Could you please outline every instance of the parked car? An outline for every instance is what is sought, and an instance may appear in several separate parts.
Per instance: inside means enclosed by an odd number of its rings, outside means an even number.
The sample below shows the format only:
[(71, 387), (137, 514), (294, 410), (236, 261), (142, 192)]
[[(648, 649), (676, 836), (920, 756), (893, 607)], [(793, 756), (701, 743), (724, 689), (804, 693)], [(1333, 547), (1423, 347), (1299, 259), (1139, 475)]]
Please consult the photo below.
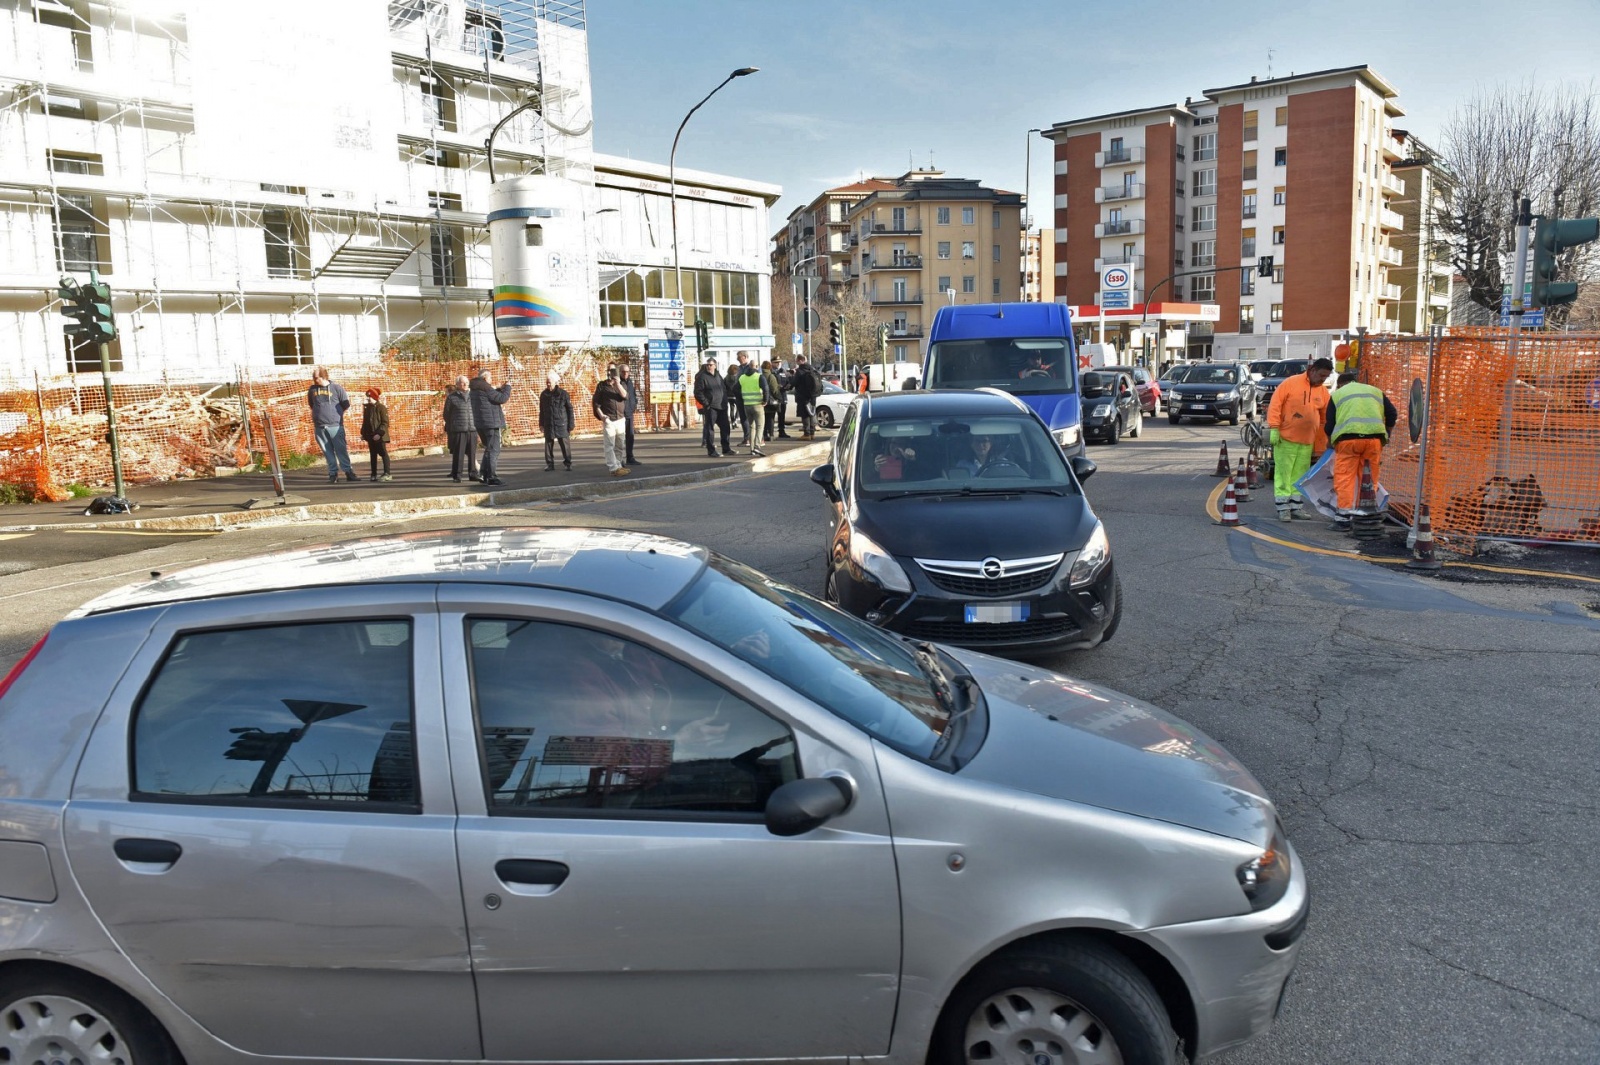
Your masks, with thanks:
[(1273, 359), (1255, 360), (1248, 363), (1253, 380), (1258, 383), (1263, 379), (1268, 376), (1281, 360)]
[(1167, 398), (1168, 416), (1170, 424), (1179, 424), (1184, 417), (1202, 417), (1220, 420), (1226, 419), (1236, 426), (1241, 416), (1250, 417), (1255, 413), (1256, 389), (1238, 363), (1195, 364), (1186, 369), (1181, 378), (1175, 380)]
[(1134, 438), (1141, 435), (1143, 416), (1132, 379), (1128, 374), (1101, 369), (1082, 371), (1080, 375), (1080, 393), (1084, 410), (1083, 431), (1085, 440), (1117, 444), (1124, 433)]
[[(817, 424), (822, 428), (834, 428), (842, 422), (844, 413), (858, 395), (830, 382), (824, 382), (823, 393), (816, 398), (815, 405)], [(798, 407), (791, 392), (786, 399), (787, 417), (791, 423), (798, 420)]]
[(1104, 367), (1105, 370), (1126, 373), (1132, 378), (1141, 411), (1147, 416), (1156, 416), (1161, 399), (1161, 387), (1153, 374), (1146, 367), (1136, 366), (1115, 365)]
[(1093, 472), (1094, 464), (1079, 456), (1071, 463), (1037, 416), (1017, 398), (998, 391), (951, 392), (888, 394), (854, 406), (835, 438), (832, 461), (811, 471), (827, 497), (832, 528), (824, 571), (825, 597), (853, 614), (909, 637), (1021, 654), (1038, 654), (1097, 645), (1114, 634), (1122, 616), (1109, 543), (1078, 482)]
[(899, 638), (700, 547), (633, 531), (497, 528), (374, 538), (204, 566), (99, 597), (54, 628), (0, 684), (0, 1017), (7, 1060), (229, 1065), (280, 1060), (548, 1061), (873, 1059), (894, 1065), (990, 1058), (1061, 1023), (1101, 1060), (1173, 1061), (1174, 1046), (1208, 1057), (1267, 1029), (1294, 965), (1307, 908), (1306, 874), (1259, 782), (1211, 738), (1158, 709), (1056, 673)]
[(1274, 364), (1257, 385), (1257, 392), (1259, 409), (1265, 415), (1269, 408), (1271, 399), (1276, 389), (1285, 380), (1294, 375), (1305, 372), (1309, 365), (1309, 360), (1305, 359), (1281, 360)]

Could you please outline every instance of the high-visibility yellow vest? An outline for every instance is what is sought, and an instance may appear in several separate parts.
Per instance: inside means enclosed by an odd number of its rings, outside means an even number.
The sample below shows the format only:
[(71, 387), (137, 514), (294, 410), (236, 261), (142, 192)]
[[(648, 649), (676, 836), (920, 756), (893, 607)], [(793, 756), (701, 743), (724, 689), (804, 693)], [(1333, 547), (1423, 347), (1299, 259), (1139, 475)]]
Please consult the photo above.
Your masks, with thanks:
[(1387, 440), (1387, 428), (1385, 422), (1385, 397), (1381, 390), (1372, 385), (1353, 382), (1340, 387), (1332, 394), (1331, 401), (1335, 407), (1335, 425), (1330, 437), (1330, 444), (1346, 436), (1380, 437)]

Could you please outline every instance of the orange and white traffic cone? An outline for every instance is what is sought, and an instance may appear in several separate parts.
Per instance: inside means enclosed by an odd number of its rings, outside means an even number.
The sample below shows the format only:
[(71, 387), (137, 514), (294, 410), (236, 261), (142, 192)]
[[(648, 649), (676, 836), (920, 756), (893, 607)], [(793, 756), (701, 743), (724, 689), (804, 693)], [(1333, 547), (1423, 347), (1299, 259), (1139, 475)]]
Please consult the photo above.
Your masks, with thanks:
[(1359, 499), (1357, 505), (1358, 510), (1365, 514), (1375, 514), (1378, 508), (1375, 487), (1370, 462), (1363, 461), (1362, 476)]
[(1375, 488), (1370, 462), (1363, 462), (1363, 468), (1360, 493), (1357, 504), (1357, 512), (1352, 518), (1352, 533), (1357, 540), (1372, 540), (1380, 538), (1383, 534), (1383, 517), (1379, 514)]
[(1430, 511), (1427, 504), (1421, 504), (1419, 508), (1417, 532), (1413, 558), (1405, 564), (1408, 569), (1427, 571), (1433, 571), (1442, 568), (1442, 564), (1436, 556), (1432, 532)]
[(1228, 454), (1227, 441), (1222, 441), (1221, 448), (1214, 476), (1221, 477), (1230, 477), (1232, 470)]
[(1233, 480), (1227, 482), (1223, 498), (1220, 520), (1218, 524), (1225, 527), (1239, 526), (1241, 522), (1238, 513), (1236, 495)]
[(1233, 482), (1236, 497), (1239, 502), (1247, 502), (1250, 498), (1248, 481), (1244, 459), (1239, 459)]
[(1254, 462), (1254, 456), (1251, 452), (1247, 457), (1246, 464), (1246, 483), (1249, 488), (1256, 488), (1260, 487), (1262, 483), (1262, 479), (1258, 470)]

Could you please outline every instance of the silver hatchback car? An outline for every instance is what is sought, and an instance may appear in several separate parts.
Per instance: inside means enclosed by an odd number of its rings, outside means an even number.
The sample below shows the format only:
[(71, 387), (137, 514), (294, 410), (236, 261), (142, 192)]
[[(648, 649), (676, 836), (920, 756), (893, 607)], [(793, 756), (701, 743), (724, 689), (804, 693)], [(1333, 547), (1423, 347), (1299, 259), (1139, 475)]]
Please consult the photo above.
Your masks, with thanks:
[(1293, 967), (1308, 905), (1304, 872), (1258, 782), (1212, 740), (1159, 710), (1051, 672), (893, 636), (703, 548), (629, 531), (493, 529), (369, 539), (162, 576), (94, 601), (54, 628), (0, 684), (0, 1061), (140, 1064), (351, 1061), (682, 1062), (869, 1060), (898, 1063), (1167, 1063), (1213, 1055), (1268, 1028)]

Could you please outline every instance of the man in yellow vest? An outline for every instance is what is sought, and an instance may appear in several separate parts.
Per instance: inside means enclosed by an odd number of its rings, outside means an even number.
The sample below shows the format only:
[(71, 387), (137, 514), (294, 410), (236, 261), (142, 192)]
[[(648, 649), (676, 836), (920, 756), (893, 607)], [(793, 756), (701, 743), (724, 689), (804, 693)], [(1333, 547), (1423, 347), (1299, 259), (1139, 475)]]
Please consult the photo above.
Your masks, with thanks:
[(1296, 484), (1309, 471), (1314, 455), (1325, 451), (1324, 415), (1328, 402), (1328, 392), (1323, 384), (1332, 371), (1332, 362), (1325, 357), (1312, 360), (1305, 372), (1286, 379), (1274, 392), (1267, 415), (1274, 465), (1274, 492), (1278, 520), (1312, 520), (1304, 509), (1304, 500)]
[(1338, 517), (1335, 521), (1336, 527), (1348, 527), (1351, 515), (1357, 513), (1363, 465), (1370, 464), (1373, 484), (1378, 485), (1382, 449), (1399, 416), (1397, 410), (1382, 391), (1373, 385), (1360, 383), (1355, 372), (1341, 374), (1325, 414), (1324, 427), (1333, 448), (1332, 474), (1337, 496)]

